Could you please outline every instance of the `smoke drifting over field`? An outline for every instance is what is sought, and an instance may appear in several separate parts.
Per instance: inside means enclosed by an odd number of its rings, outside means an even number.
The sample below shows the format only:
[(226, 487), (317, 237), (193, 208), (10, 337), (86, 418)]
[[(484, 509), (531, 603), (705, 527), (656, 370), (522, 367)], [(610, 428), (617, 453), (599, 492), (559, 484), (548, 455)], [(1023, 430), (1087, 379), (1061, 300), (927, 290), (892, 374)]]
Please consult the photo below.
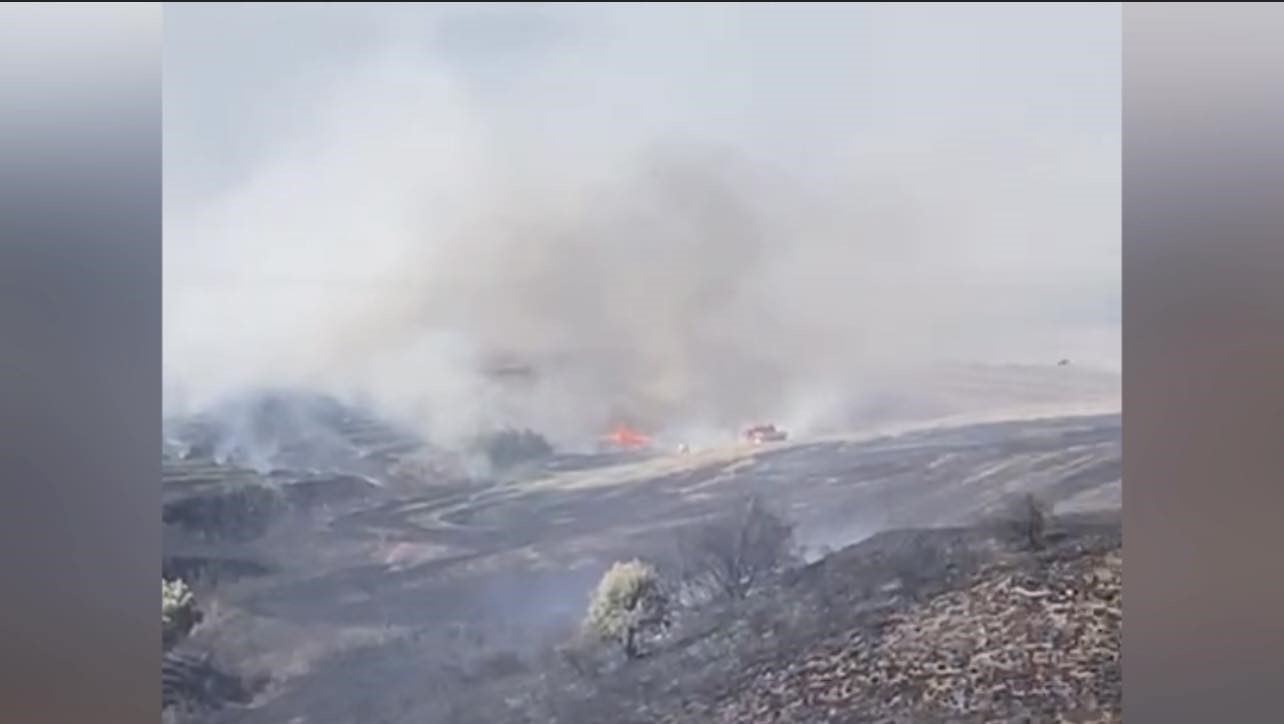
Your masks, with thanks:
[[(530, 426), (565, 445), (599, 434), (617, 420), (690, 434), (765, 417), (808, 428), (834, 423), (875, 394), (914, 386), (917, 372), (942, 361), (1055, 363), (1061, 357), (1113, 367), (1118, 357), (1119, 170), (1117, 21), (1102, 22), (1111, 8), (1046, 8), (1038, 36), (1005, 34), (1003, 17), (1021, 19), (1033, 9), (701, 7), (381, 8), (381, 21), (355, 6), (235, 9), (235, 18), (208, 7), (167, 11), (165, 367), (169, 411), (191, 410), (250, 387), (305, 387), (370, 404), (448, 444), (498, 425)], [(534, 374), (493, 375), (496, 364), (527, 365)]]

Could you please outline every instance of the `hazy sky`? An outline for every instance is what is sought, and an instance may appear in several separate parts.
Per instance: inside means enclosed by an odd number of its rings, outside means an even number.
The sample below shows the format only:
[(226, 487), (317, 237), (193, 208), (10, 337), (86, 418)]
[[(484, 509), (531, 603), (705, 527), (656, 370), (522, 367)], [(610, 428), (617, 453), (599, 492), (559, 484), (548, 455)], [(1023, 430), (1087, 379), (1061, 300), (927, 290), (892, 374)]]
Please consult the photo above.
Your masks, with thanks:
[[(638, 374), (693, 379), (690, 342), (733, 315), (745, 294), (791, 312), (727, 343), (729, 349), (831, 339), (836, 349), (827, 374), (876, 346), (886, 360), (923, 354), (994, 361), (1071, 357), (1118, 369), (1120, 281), (1120, 9), (1118, 4), (815, 4), (743, 5), (168, 5), (165, 10), (166, 376), (195, 385), (281, 381), (290, 369), (311, 380), (362, 377), (332, 365), (303, 372), (299, 362), (350, 345), (354, 333), (405, 341), (421, 332), (540, 329), (545, 347), (579, 329), (619, 344), (669, 350)], [(701, 302), (642, 315), (633, 329), (615, 312), (558, 325), (594, 293), (554, 304), (547, 295), (575, 286), (551, 269), (579, 253), (619, 290), (633, 286)], [(707, 188), (726, 190), (744, 210), (717, 217), (716, 232), (658, 231), (626, 241), (673, 255), (662, 270), (620, 245), (609, 252), (568, 239), (670, 218)], [(741, 252), (734, 241), (708, 241), (707, 236), (763, 234), (765, 251)], [(413, 368), (457, 354), (418, 340)], [(649, 192), (674, 194), (673, 173), (696, 186), (685, 198), (640, 202)], [(742, 274), (743, 289), (710, 291), (717, 274)], [(657, 338), (654, 328), (678, 326), (700, 316), (685, 333)], [(450, 347), (466, 357), (485, 344), (472, 338)], [(672, 269), (685, 262), (698, 269), (675, 281)], [(819, 317), (860, 318), (827, 328)], [(297, 275), (293, 293), (272, 284)], [(524, 259), (527, 276), (513, 276), (514, 259)], [(381, 283), (378, 301), (358, 288)], [(468, 309), (445, 315), (450, 298)], [(359, 312), (344, 300), (362, 294)], [(417, 289), (386, 294), (401, 282)]]
[(1068, 143), (1117, 143), (1120, 132), (1120, 10), (1118, 4), (676, 4), (562, 5), (198, 4), (171, 5), (165, 12), (167, 149), (176, 188), (230, 182), (315, 113), (321, 91), (352, 66), (392, 43), (447, 72), (472, 103), (500, 112), (518, 112), (522, 124), (535, 114), (550, 128), (569, 117), (577, 128), (600, 125), (602, 134), (658, 130), (736, 144), (775, 160), (799, 163), (860, 143), (861, 137), (922, 137), (925, 145), (970, 132), (1030, 135)]

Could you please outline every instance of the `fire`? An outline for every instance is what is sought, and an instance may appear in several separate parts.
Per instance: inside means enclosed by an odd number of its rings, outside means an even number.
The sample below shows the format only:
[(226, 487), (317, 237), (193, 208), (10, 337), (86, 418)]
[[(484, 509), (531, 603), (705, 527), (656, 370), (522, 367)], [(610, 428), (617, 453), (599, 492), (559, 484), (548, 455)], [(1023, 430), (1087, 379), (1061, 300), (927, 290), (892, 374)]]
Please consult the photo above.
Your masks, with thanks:
[(628, 448), (636, 448), (646, 446), (649, 442), (649, 438), (637, 431), (625, 425), (618, 425), (609, 433), (605, 437), (606, 441), (616, 446)]

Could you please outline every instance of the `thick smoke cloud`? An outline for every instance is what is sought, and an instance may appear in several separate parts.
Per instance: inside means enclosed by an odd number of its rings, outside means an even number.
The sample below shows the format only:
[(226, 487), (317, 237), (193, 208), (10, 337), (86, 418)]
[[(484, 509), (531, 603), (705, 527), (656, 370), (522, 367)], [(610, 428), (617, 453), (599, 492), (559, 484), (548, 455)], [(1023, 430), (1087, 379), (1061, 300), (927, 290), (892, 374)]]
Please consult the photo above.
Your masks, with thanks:
[[(947, 361), (1054, 363), (1060, 356), (1117, 366), (1119, 188), (1116, 67), (1089, 41), (1082, 67), (1056, 68), (1061, 77), (985, 76), (1001, 66), (1003, 47), (974, 69), (948, 53), (982, 40), (924, 36), (915, 47), (916, 15), (877, 8), (785, 15), (748, 9), (412, 10), (385, 23), (354, 7), (325, 10), (263, 10), (258, 31), (245, 7), (235, 28), (210, 7), (174, 15), (175, 49), (196, 24), (228, 39), (173, 53), (166, 86), (183, 86), (167, 107), (165, 340), (166, 402), (171, 412), (205, 407), (238, 389), (300, 386), (367, 403), (449, 445), (496, 425), (531, 426), (563, 444), (582, 442), (617, 421), (689, 435), (765, 417), (821, 430), (878, 393), (915, 387), (918, 376)], [(262, 79), (235, 72), (238, 47), (265, 70)], [(290, 57), (291, 34), (325, 40)], [(526, 367), (530, 374), (494, 375), (503, 364)], [(1007, 50), (1029, 55), (1028, 36)], [(1084, 10), (1083, 29), (1104, 20)], [(224, 78), (206, 64), (228, 63)], [(1047, 30), (1074, 33), (1074, 23)]]

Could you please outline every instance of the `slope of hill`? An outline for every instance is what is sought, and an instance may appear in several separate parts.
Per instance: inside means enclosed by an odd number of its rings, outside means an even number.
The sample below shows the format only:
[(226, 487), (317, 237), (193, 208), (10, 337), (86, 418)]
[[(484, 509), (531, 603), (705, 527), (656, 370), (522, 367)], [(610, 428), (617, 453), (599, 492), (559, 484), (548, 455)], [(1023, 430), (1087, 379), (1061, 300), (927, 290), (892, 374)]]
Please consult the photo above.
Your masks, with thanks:
[[(493, 681), (456, 710), (456, 721), (534, 722), (789, 722), (793, 723), (1059, 721), (1121, 721), (1121, 541), (1118, 515), (1064, 518), (1056, 526), (1056, 542), (1039, 553), (1014, 549), (983, 528), (890, 531), (833, 554), (784, 578), (748, 602), (705, 610), (686, 622), (646, 659), (603, 672), (545, 662), (539, 672)], [(487, 710), (477, 702), (503, 702)]]
[[(167, 454), (165, 570), (195, 572), (198, 597), (213, 613), (172, 654), (203, 665), (177, 667), (184, 677), (208, 670), (262, 681), (250, 702), (230, 700), (199, 715), (197, 721), (260, 724), (299, 720), (314, 724), (450, 722), (752, 721), (766, 709), (798, 712), (778, 721), (875, 721), (833, 718), (816, 701), (832, 699), (853, 717), (932, 709), (951, 694), (928, 694), (922, 675), (940, 662), (929, 657), (894, 664), (918, 669), (891, 700), (851, 696), (851, 688), (878, 687), (864, 679), (834, 693), (824, 687), (853, 676), (851, 668), (828, 669), (853, 656), (884, 657), (914, 648), (913, 627), (884, 635), (896, 615), (939, 628), (941, 610), (967, 609), (956, 626), (1010, 632), (1013, 619), (1079, 620), (1076, 608), (1023, 609), (1009, 605), (1048, 582), (1069, 581), (1087, 568), (1110, 567), (1112, 559), (1074, 558), (1118, 550), (1118, 524), (1070, 517), (1046, 563), (1002, 549), (980, 524), (1003, 496), (1028, 491), (1042, 495), (1060, 510), (1118, 509), (1121, 471), (1118, 414), (952, 426), (878, 437), (822, 439), (666, 458), (551, 461), (525, 478), (399, 488), (366, 482), (350, 489), (332, 482), (346, 475), (320, 469), (258, 471), (207, 455)], [(675, 528), (715, 513), (753, 493), (789, 515), (816, 560), (734, 610), (713, 609), (689, 616), (652, 659), (595, 672), (578, 667), (554, 652), (583, 614), (587, 592), (609, 562), (636, 555), (664, 557), (673, 549)], [(1108, 682), (1057, 694), (1054, 704), (1112, 711)], [(309, 480), (330, 480), (329, 494), (308, 498), (286, 492)], [(1043, 699), (1015, 683), (1019, 705), (1036, 708)], [(1097, 666), (1091, 651), (1065, 665)], [(967, 698), (951, 716), (971, 717)], [(988, 668), (973, 687), (992, 685)], [(986, 639), (969, 645), (984, 654)]]

